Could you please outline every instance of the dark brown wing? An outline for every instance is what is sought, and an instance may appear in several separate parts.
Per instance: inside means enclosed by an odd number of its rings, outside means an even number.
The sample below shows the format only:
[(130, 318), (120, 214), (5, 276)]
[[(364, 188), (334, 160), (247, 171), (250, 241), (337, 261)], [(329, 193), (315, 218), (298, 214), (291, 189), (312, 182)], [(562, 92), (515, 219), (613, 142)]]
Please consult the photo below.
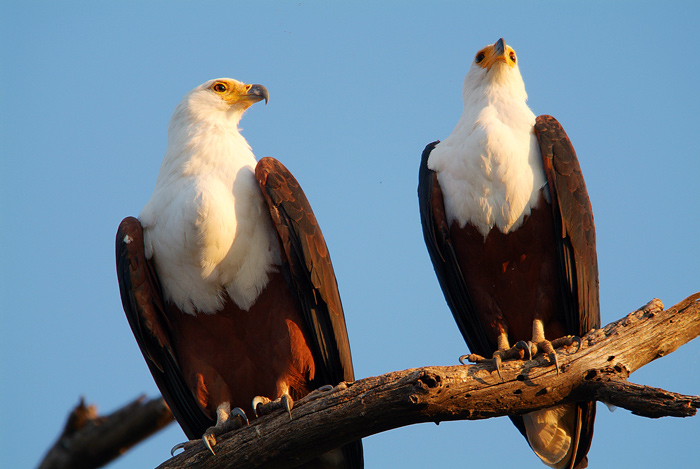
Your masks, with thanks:
[(117, 272), (122, 302), (129, 324), (156, 383), (169, 407), (189, 439), (201, 438), (204, 430), (215, 423), (202, 412), (185, 381), (171, 344), (168, 321), (164, 313), (161, 287), (153, 265), (145, 256), (142, 225), (135, 217), (127, 217), (120, 224), (116, 238), (116, 256)]
[[(557, 120), (550, 116), (544, 115), (537, 118), (534, 130), (539, 142), (550, 196), (558, 244), (565, 313), (568, 333), (582, 335), (586, 334), (590, 329), (600, 327), (599, 288), (595, 230), (591, 205), (577, 157), (569, 138)], [(585, 467), (585, 458), (591, 443), (595, 414), (595, 402), (579, 403), (580, 417), (576, 423), (580, 424), (580, 435), (577, 452), (573, 467), (584, 461), (580, 467)]]
[[(316, 371), (315, 385), (336, 384), (342, 381), (354, 381), (354, 374), (347, 331), (336, 279), (327, 247), (321, 231), (307, 198), (294, 177), (280, 162), (267, 156), (258, 162), (255, 173), (258, 182), (269, 209), (282, 249), (292, 289), (297, 292), (303, 312), (305, 324), (311, 338)], [(363, 466), (362, 444), (359, 440), (343, 447), (347, 467), (358, 468)]]
[(557, 120), (550, 116), (544, 115), (537, 118), (535, 132), (540, 145), (556, 228), (562, 270), (565, 281), (563, 287), (567, 304), (566, 319), (568, 332), (583, 335), (591, 329), (600, 327), (599, 287), (595, 229), (591, 205), (577, 157), (569, 138)]
[(418, 188), (419, 208), (424, 239), (437, 277), (449, 307), (471, 352), (489, 357), (495, 349), (490, 344), (483, 325), (478, 317), (465, 281), (454, 249), (446, 216), (442, 192), (437, 179), (437, 174), (428, 168), (427, 163), (430, 153), (440, 141), (436, 141), (426, 146), (423, 152), (419, 172), (419, 183)]

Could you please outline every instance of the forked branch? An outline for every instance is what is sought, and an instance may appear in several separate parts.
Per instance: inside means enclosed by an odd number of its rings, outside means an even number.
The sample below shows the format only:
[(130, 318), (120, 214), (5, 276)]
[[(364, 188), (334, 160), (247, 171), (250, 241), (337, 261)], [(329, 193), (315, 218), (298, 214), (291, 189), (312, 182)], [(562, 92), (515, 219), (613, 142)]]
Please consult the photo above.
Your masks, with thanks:
[(629, 374), (657, 358), (668, 354), (700, 335), (700, 292), (664, 311), (660, 301), (656, 300), (623, 318), (586, 335), (578, 352), (559, 354), (561, 373), (543, 356), (531, 361), (503, 362), (502, 381), (490, 364), (419, 368), (389, 373), (344, 384), (327, 393), (303, 399), (294, 406), (292, 421), (281, 412), (253, 420), (249, 426), (226, 435), (216, 444), (216, 457), (198, 446), (163, 463), (158, 469), (232, 467), (239, 469), (257, 467), (291, 467), (340, 445), (367, 436), (411, 424), (452, 420), (472, 420), (524, 413), (570, 401), (600, 400), (628, 409), (636, 414), (649, 417), (694, 415), (700, 404), (700, 396), (686, 396), (626, 382)]
[[(502, 363), (501, 379), (490, 364), (426, 367), (394, 372), (339, 385), (329, 392), (308, 396), (295, 403), (291, 419), (282, 411), (253, 420), (250, 425), (221, 437), (215, 446), (216, 456), (211, 455), (201, 444), (164, 462), (159, 469), (192, 468), (213, 468), (292, 467), (347, 442), (399, 427), (419, 423), (452, 420), (473, 420), (524, 413), (570, 401), (600, 400), (629, 410), (638, 415), (655, 418), (665, 416), (692, 416), (700, 406), (700, 397), (683, 395), (627, 382), (629, 374), (657, 358), (668, 354), (700, 335), (700, 292), (664, 311), (660, 300), (654, 300), (623, 318), (586, 335), (579, 351), (568, 350), (559, 354), (560, 374), (545, 356), (529, 361), (510, 361)], [(93, 467), (99, 466), (47, 464), (46, 459), (40, 468)], [(80, 454), (80, 440), (73, 434), (70, 446)], [(105, 431), (105, 421), (92, 430)], [(63, 434), (54, 448), (65, 442)]]

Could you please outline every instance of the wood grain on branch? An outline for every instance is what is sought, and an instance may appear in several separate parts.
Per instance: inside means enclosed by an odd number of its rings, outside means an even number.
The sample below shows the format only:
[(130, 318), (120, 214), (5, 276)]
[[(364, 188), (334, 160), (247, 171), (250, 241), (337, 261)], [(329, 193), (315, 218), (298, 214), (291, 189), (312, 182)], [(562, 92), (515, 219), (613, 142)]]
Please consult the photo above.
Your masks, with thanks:
[(700, 396), (686, 396), (625, 382), (629, 374), (657, 358), (667, 355), (700, 334), (700, 294), (696, 294), (663, 312), (661, 301), (655, 300), (624, 318), (585, 335), (580, 350), (559, 353), (560, 374), (545, 356), (529, 361), (503, 362), (502, 381), (489, 364), (461, 366), (434, 366), (394, 372), (341, 385), (326, 393), (308, 396), (295, 404), (292, 421), (282, 411), (254, 420), (249, 426), (223, 436), (216, 445), (216, 457), (199, 445), (161, 464), (160, 469), (189, 467), (210, 468), (292, 467), (328, 450), (359, 438), (411, 424), (452, 420), (470, 420), (524, 413), (566, 402), (588, 400), (601, 400), (649, 417), (694, 415), (700, 404)]
[[(502, 381), (490, 365), (426, 367), (394, 372), (337, 386), (333, 391), (309, 396), (295, 403), (292, 421), (281, 412), (253, 420), (249, 426), (221, 437), (215, 448), (217, 455), (213, 456), (199, 445), (163, 463), (159, 468), (292, 467), (328, 450), (353, 440), (410, 424), (451, 420), (471, 420), (523, 413), (569, 401), (598, 400), (624, 408), (644, 417), (692, 416), (700, 406), (700, 397), (683, 395), (627, 382), (629, 374), (657, 358), (667, 355), (700, 334), (700, 292), (663, 312), (661, 301), (655, 300), (624, 318), (586, 335), (579, 351), (568, 350), (559, 354), (560, 374), (544, 356), (531, 361), (512, 361), (503, 363)], [(82, 400), (70, 415), (63, 431), (40, 465), (39, 469), (86, 468), (101, 467), (172, 421), (172, 416), (161, 398), (146, 401), (140, 398), (107, 416), (99, 417), (94, 406), (86, 406)]]
[(83, 398), (70, 414), (62, 433), (39, 465), (39, 469), (89, 469), (103, 466), (127, 451), (130, 447), (148, 437), (173, 421), (172, 414), (161, 397), (146, 401), (142, 396), (107, 416), (98, 416), (96, 406), (86, 405)]

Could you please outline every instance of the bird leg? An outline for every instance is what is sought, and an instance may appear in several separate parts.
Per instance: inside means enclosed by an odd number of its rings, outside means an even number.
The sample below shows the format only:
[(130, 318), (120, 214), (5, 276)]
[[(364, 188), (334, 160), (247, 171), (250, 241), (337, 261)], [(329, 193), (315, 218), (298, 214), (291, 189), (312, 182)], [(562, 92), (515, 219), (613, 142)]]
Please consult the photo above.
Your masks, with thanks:
[(550, 362), (554, 364), (559, 375), (560, 371), (559, 362), (557, 356), (556, 349), (572, 345), (573, 343), (577, 343), (577, 347), (576, 352), (581, 348), (581, 338), (577, 336), (566, 336), (550, 341), (545, 338), (544, 333), (544, 326), (541, 320), (535, 319), (533, 323), (532, 341), (527, 344), (532, 356), (534, 356), (541, 352), (548, 355)]
[(275, 410), (280, 409), (284, 409), (288, 412), (290, 420), (292, 419), (291, 411), (293, 407), (293, 401), (291, 397), (288, 393), (284, 393), (281, 397), (273, 401), (264, 396), (255, 396), (252, 402), (252, 406), (254, 410), (256, 417), (269, 414)]
[(463, 355), (459, 359), (462, 364), (466, 364), (465, 360), (474, 363), (483, 363), (488, 362), (493, 364), (500, 379), (503, 380), (501, 373), (501, 367), (502, 361), (512, 359), (525, 359), (526, 352), (531, 360), (530, 348), (527, 343), (520, 341), (510, 348), (508, 341), (507, 334), (504, 330), (498, 337), (498, 349), (493, 354), (491, 360), (476, 354)]
[(224, 402), (218, 406), (216, 411), (217, 417), (217, 421), (215, 425), (207, 428), (201, 440), (191, 440), (187, 442), (181, 443), (175, 446), (171, 450), (171, 455), (174, 455), (175, 451), (182, 449), (186, 450), (202, 442), (213, 455), (215, 455), (213, 448), (216, 444), (216, 437), (249, 424), (248, 419), (245, 413), (241, 408), (237, 407), (231, 410), (229, 402)]
[(473, 363), (492, 363), (496, 369), (499, 378), (503, 379), (501, 375), (501, 365), (503, 361), (511, 359), (518, 359), (522, 360), (526, 358), (530, 360), (541, 352), (548, 355), (550, 362), (554, 364), (558, 373), (560, 373), (559, 361), (558, 360), (556, 350), (560, 348), (570, 346), (576, 343), (578, 347), (574, 353), (580, 349), (581, 343), (581, 338), (576, 336), (566, 336), (550, 341), (544, 338), (544, 326), (541, 320), (535, 319), (532, 326), (532, 341), (519, 341), (512, 347), (509, 346), (507, 334), (504, 330), (498, 335), (498, 349), (495, 351), (490, 359), (477, 354), (469, 354), (461, 356), (459, 359), (462, 364), (466, 364), (465, 361)]

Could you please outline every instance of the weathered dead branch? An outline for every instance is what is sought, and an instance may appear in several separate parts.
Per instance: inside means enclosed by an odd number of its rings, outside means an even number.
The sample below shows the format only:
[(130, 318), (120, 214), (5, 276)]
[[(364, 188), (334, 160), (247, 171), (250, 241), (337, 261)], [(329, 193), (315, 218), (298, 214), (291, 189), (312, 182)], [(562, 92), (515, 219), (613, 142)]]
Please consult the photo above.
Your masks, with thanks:
[(86, 405), (83, 398), (69, 415), (63, 431), (55, 443), (49, 450), (40, 464), (38, 469), (63, 469), (67, 468), (84, 469), (101, 467), (124, 453), (131, 447), (167, 425), (173, 421), (172, 414), (161, 397), (146, 401), (144, 397), (140, 397), (127, 405), (108, 415), (99, 417), (95, 405)]
[(291, 421), (281, 412), (255, 420), (247, 427), (224, 436), (216, 445), (216, 457), (198, 446), (163, 463), (158, 469), (190, 467), (209, 468), (291, 467), (332, 448), (356, 439), (410, 424), (451, 420), (472, 420), (523, 413), (566, 402), (597, 399), (628, 409), (639, 415), (653, 417), (694, 415), (700, 404), (700, 397), (680, 395), (625, 382), (629, 374), (655, 359), (670, 353), (700, 334), (700, 294), (696, 294), (664, 312), (660, 301), (655, 300), (624, 318), (586, 335), (578, 353), (560, 354), (561, 374), (557, 373), (546, 357), (526, 362), (515, 361), (504, 363), (501, 380), (490, 365), (427, 367), (394, 372), (342, 385), (323, 395), (301, 400), (295, 407)]
[[(411, 424), (452, 420), (472, 420), (524, 413), (565, 402), (591, 400), (601, 400), (645, 417), (692, 416), (700, 406), (700, 396), (688, 396), (627, 382), (629, 374), (650, 362), (671, 352), (700, 335), (700, 292), (664, 311), (660, 301), (656, 300), (623, 318), (586, 335), (578, 352), (566, 351), (559, 355), (561, 374), (557, 372), (545, 356), (531, 361), (511, 361), (503, 363), (502, 381), (490, 365), (426, 367), (393, 372), (340, 385), (326, 393), (309, 396), (295, 403), (292, 420), (284, 413), (280, 412), (253, 420), (249, 426), (223, 436), (216, 444), (216, 457), (199, 445), (162, 463), (159, 469), (190, 468), (211, 468), (292, 467), (337, 446), (367, 436)], [(71, 465), (42, 465), (41, 467), (99, 467)]]

